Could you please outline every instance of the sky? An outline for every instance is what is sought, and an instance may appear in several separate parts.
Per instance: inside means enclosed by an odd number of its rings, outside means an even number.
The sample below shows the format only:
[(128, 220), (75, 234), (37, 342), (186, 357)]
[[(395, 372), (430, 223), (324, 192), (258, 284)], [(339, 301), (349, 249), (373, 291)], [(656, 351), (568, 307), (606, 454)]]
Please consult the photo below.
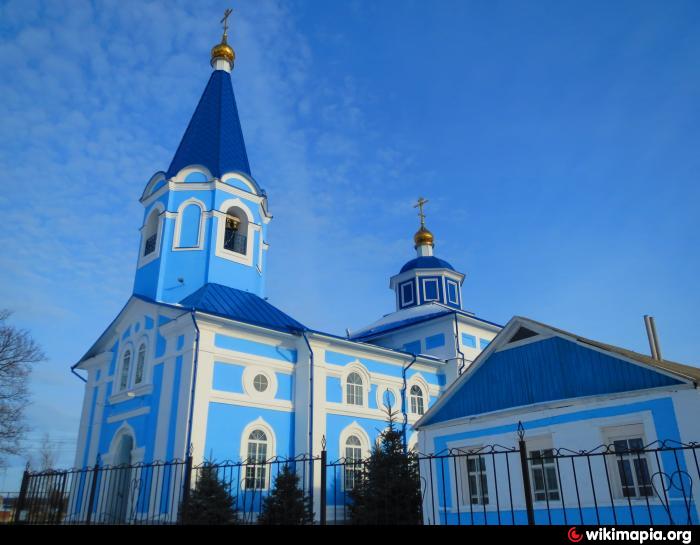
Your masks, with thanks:
[(700, 153), (700, 3), (692, 1), (436, 1), (389, 0), (57, 1), (0, 1), (0, 215), (0, 307), (13, 310), (12, 324), (29, 330), (48, 355), (32, 374), (27, 455), (11, 459), (9, 468), (0, 471), (0, 491), (18, 489), (21, 470), (47, 431), (55, 443), (59, 466), (73, 464), (84, 384), (69, 372), (131, 296), (143, 213), (138, 199), (152, 174), (167, 168), (210, 74), (209, 50), (220, 38), (219, 20), (226, 7), (234, 7), (229, 37), (238, 57), (232, 78), (253, 175), (269, 195), (270, 212), (267, 294), (271, 302), (308, 326), (333, 333), (362, 327), (395, 309), (388, 278), (415, 255), (411, 239), (419, 223), (412, 205), (420, 195), (428, 198), (427, 224), (436, 236), (436, 254), (466, 274), (463, 290), (464, 308), (503, 325), (514, 315), (527, 316), (595, 339), (648, 353), (642, 315), (655, 315), (664, 358), (700, 365), (700, 346), (694, 317), (700, 302)]

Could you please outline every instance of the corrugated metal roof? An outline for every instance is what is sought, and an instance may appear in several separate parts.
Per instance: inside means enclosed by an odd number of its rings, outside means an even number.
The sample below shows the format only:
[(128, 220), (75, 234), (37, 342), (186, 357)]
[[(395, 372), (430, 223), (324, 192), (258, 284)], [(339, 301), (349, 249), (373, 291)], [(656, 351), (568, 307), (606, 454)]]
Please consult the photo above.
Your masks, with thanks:
[[(545, 401), (646, 389), (671, 384), (694, 384), (700, 381), (700, 368), (666, 360), (658, 361), (647, 355), (586, 338), (528, 318), (514, 316), (470, 366), (443, 394), (436, 404), (415, 424), (420, 427), (449, 419), (471, 416), (498, 409), (493, 404), (515, 407)], [(522, 326), (551, 331), (560, 337), (547, 337), (516, 347), (500, 351), (515, 331)], [(487, 388), (484, 384), (477, 385), (473, 394), (464, 394), (494, 370), (485, 368), (509, 358), (516, 358), (493, 376), (494, 384)], [(555, 339), (568, 343), (542, 348), (543, 343)], [(480, 388), (489, 391), (493, 398), (479, 400)], [(566, 364), (567, 374), (562, 378), (559, 367)], [(679, 380), (661, 373), (655, 373), (655, 369), (676, 376)], [(510, 388), (511, 383), (515, 385), (517, 392)], [(635, 361), (642, 365), (632, 364), (629, 360)], [(547, 370), (543, 375), (539, 374), (542, 369)], [(592, 348), (586, 351), (586, 344)], [(473, 400), (465, 400), (471, 395)]]
[(305, 326), (255, 294), (214, 283), (209, 283), (182, 300), (179, 304), (184, 307), (254, 325), (282, 331), (292, 331), (296, 332), (306, 330)]
[(553, 401), (618, 393), (685, 384), (681, 380), (645, 367), (620, 359), (616, 355), (595, 350), (561, 337), (549, 337), (520, 346), (491, 353), (483, 364), (474, 371), (458, 391), (434, 413), (426, 417), (422, 425), (430, 424), (502, 410)]
[(172, 177), (186, 166), (199, 164), (208, 168), (214, 177), (219, 177), (226, 172), (237, 171), (250, 175), (250, 168), (233, 90), (230, 74), (222, 70), (215, 70), (211, 76), (168, 169), (167, 177)]
[(616, 353), (629, 358), (690, 379), (700, 381), (700, 368), (679, 363), (668, 360), (656, 360), (647, 355), (639, 353), (620, 347), (589, 339), (573, 333), (527, 318), (519, 317), (515, 318), (529, 321), (557, 332), (574, 338), (578, 341), (599, 348)]

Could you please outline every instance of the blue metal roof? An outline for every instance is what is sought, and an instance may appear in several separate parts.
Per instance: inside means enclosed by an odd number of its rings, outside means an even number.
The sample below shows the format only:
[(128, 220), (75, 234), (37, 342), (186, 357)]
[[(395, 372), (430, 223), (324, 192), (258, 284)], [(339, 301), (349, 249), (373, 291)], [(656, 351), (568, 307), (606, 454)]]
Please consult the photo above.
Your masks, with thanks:
[(409, 261), (401, 268), (400, 273), (415, 269), (425, 269), (444, 268), (452, 270), (456, 270), (447, 262), (434, 256), (420, 256)]
[(375, 336), (382, 333), (427, 321), (446, 314), (451, 314), (453, 311), (446, 309), (441, 309), (433, 313), (416, 316), (393, 322), (386, 323), (370, 329), (365, 330), (358, 334), (350, 336), (351, 340), (361, 341)]
[(304, 325), (295, 320), (260, 297), (254, 294), (218, 284), (208, 283), (179, 302), (182, 307), (193, 308), (199, 311), (220, 316), (234, 320), (272, 329), (284, 331), (302, 331), (307, 329)]
[(611, 354), (585, 347), (561, 337), (548, 338), (505, 350), (493, 352), (472, 372), (467, 371), (466, 378), (434, 413), (427, 412), (423, 426), (454, 419), (474, 416), (485, 413), (544, 402), (633, 391), (665, 386), (680, 385), (684, 382), (660, 372), (618, 358)]
[(251, 175), (250, 169), (232, 85), (230, 74), (222, 70), (215, 70), (212, 74), (193, 115), (167, 172), (167, 178), (174, 176), (184, 167), (197, 164), (205, 166), (215, 178), (227, 172), (236, 171)]

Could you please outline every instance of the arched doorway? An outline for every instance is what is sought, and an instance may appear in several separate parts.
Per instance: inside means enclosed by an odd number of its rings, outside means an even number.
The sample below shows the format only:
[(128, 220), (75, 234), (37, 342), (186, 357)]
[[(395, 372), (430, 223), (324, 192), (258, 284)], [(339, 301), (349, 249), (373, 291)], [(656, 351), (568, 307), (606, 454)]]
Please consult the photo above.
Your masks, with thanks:
[(126, 433), (119, 438), (112, 460), (112, 468), (108, 471), (109, 487), (110, 492), (109, 497), (109, 522), (117, 524), (126, 522), (129, 504), (130, 502), (132, 462), (132, 453), (134, 446), (133, 438), (130, 434)]

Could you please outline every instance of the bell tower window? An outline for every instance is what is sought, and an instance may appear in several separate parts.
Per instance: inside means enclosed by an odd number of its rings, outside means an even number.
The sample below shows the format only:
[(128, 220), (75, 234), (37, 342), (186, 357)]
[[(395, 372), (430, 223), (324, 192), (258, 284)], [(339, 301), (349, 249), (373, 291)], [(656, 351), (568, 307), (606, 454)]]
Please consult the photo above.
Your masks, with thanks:
[(158, 219), (157, 213), (152, 213), (149, 218), (144, 235), (145, 241), (144, 246), (144, 250), (143, 255), (148, 256), (156, 250)]
[(226, 214), (225, 221), (224, 249), (233, 252), (244, 255), (247, 253), (247, 241), (248, 225), (247, 216), (238, 209), (234, 207), (229, 209)]

